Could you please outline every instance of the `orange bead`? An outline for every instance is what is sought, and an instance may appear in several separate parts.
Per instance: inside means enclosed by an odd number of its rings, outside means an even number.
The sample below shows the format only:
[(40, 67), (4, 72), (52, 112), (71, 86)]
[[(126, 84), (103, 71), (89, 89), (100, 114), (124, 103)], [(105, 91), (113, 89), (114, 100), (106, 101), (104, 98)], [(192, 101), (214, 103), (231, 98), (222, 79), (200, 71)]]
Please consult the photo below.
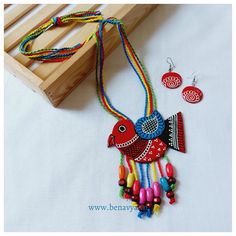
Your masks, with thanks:
[(125, 171), (125, 167), (122, 165), (120, 165), (119, 168), (119, 179), (125, 179), (125, 174), (126, 176)]

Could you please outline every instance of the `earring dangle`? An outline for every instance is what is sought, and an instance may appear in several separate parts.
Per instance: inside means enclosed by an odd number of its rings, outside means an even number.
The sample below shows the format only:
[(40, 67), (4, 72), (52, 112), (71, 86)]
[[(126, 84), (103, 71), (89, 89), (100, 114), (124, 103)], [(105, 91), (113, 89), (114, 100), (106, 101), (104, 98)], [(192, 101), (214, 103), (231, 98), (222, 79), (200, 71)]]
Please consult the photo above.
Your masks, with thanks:
[(203, 97), (203, 93), (200, 89), (196, 87), (197, 79), (196, 81), (196, 76), (194, 76), (192, 83), (192, 85), (190, 86), (185, 87), (182, 92), (183, 99), (188, 102), (191, 103), (197, 103), (201, 101)]
[(162, 82), (164, 86), (170, 89), (174, 89), (179, 87), (182, 83), (182, 78), (178, 73), (174, 72), (173, 73), (173, 68), (174, 70), (175, 66), (171, 58), (169, 57), (168, 56), (166, 61), (169, 65), (169, 72), (165, 73), (162, 77)]

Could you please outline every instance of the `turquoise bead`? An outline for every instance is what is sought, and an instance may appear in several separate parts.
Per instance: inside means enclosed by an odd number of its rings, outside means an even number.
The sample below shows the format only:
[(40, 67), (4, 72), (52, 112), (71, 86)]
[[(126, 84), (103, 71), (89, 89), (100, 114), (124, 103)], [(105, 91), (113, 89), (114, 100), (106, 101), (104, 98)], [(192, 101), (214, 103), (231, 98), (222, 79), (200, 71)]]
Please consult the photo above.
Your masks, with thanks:
[(160, 178), (160, 182), (165, 192), (168, 192), (170, 189), (171, 191), (171, 189), (166, 178), (165, 177), (161, 177), (163, 178)]

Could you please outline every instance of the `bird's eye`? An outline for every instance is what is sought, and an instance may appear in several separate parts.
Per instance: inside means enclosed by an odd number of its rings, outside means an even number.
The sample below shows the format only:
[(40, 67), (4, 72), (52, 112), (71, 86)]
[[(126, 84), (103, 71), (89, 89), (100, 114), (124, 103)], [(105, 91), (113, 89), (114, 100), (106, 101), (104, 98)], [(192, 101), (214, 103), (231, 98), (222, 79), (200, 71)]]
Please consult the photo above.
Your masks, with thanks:
[(121, 133), (122, 131), (122, 133), (126, 131), (126, 127), (124, 125), (120, 125), (122, 126), (118, 126), (120, 127), (118, 128)]

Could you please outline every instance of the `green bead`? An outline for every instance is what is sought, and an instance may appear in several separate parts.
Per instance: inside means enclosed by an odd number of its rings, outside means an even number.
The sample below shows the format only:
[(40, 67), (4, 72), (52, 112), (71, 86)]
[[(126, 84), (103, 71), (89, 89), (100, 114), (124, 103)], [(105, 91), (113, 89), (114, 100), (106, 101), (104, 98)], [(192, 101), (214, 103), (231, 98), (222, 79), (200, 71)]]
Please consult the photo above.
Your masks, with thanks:
[(173, 192), (175, 189), (175, 184), (173, 184), (170, 186)]

